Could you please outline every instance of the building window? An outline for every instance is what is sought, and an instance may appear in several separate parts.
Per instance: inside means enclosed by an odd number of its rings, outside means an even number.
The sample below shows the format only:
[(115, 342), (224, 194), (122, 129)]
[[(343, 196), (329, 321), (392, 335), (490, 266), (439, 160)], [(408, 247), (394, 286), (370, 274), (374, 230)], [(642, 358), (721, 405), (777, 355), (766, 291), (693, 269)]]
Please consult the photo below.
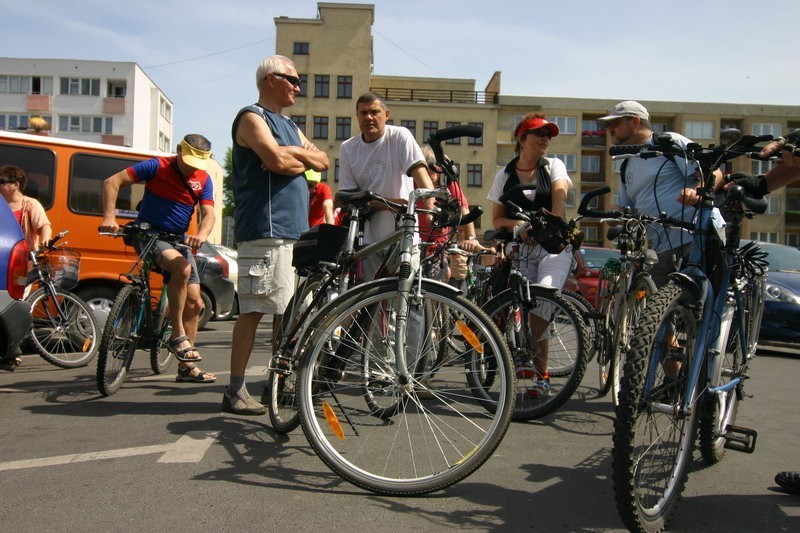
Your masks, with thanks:
[[(477, 146), (483, 146), (483, 137), (482, 135), (479, 137), (468, 137), (468, 145)], [(483, 123), (473, 122), (469, 122), (468, 124), (473, 126), (477, 126), (483, 129)]]
[(753, 240), (772, 243), (778, 243), (778, 234), (774, 232), (750, 232), (750, 239)]
[(575, 135), (577, 126), (577, 117), (561, 116), (556, 116), (550, 121), (556, 123), (559, 128), (559, 134)]
[(351, 137), (351, 117), (336, 117), (336, 140), (345, 140)]
[(313, 138), (318, 139), (328, 139), (328, 117), (315, 116), (313, 120)]
[(170, 103), (165, 99), (161, 97), (159, 107), (160, 115), (168, 122), (172, 122), (172, 107)]
[(352, 87), (353, 81), (352, 76), (337, 76), (337, 98), (342, 99), (352, 99)]
[(589, 173), (600, 173), (600, 155), (581, 155), (581, 171)]
[[(597, 196), (590, 200), (587, 206), (588, 208), (593, 209), (599, 209), (600, 207), (600, 198), (601, 197)], [(582, 193), (581, 196), (582, 201), (583, 199), (586, 195), (586, 193)]]
[(773, 161), (757, 161), (753, 160), (755, 161), (751, 161), (751, 173), (755, 175), (765, 174), (773, 167), (774, 163)]
[(303, 97), (307, 97), (308, 75), (306, 74), (299, 74), (298, 76), (300, 79), (300, 91), (297, 96)]
[(427, 143), (431, 135), (438, 131), (438, 121), (423, 121), (423, 142)]
[(651, 130), (656, 134), (662, 134), (667, 132), (668, 130), (668, 125), (665, 123), (651, 123)]
[(70, 133), (81, 133), (108, 134), (112, 133), (113, 123), (112, 118), (86, 116), (64, 115), (59, 116), (59, 131)]
[(166, 136), (163, 132), (158, 132), (158, 150), (165, 152), (170, 152), (171, 148), (171, 142), (170, 138)]
[(62, 77), (60, 89), (61, 94), (76, 95), (81, 95), (100, 96), (100, 78), (66, 78)]
[(334, 168), (334, 181), (338, 183), (339, 181), (340, 160), (337, 158), (335, 159)]
[(684, 125), (684, 134), (691, 139), (713, 139), (714, 135), (714, 124), (710, 121), (686, 121)]
[(5, 129), (9, 131), (22, 130), (27, 129), (30, 115), (22, 115), (10, 114), (8, 115), (0, 115), (0, 129)]
[(294, 42), (293, 49), (293, 53), (296, 55), (309, 55), (309, 42)]
[(568, 207), (575, 207), (575, 203), (576, 193), (574, 188), (569, 188), (567, 194), (566, 200), (565, 201), (565, 205)]
[(292, 115), (290, 118), (292, 121), (305, 136), (306, 134), (306, 115)]
[(401, 120), (400, 122), (400, 126), (403, 127), (407, 128), (416, 139), (416, 121), (414, 120)]
[(552, 154), (552, 156), (561, 160), (565, 164), (567, 172), (574, 172), (576, 169), (576, 158), (575, 154), (565, 154)]
[(26, 76), (0, 75), (0, 93), (17, 94), (53, 94), (53, 78), (40, 76)]
[(754, 123), (752, 127), (752, 131), (753, 135), (759, 136), (764, 135), (772, 135), (773, 137), (777, 137), (781, 136), (781, 128), (780, 124), (766, 123)]
[(481, 187), (483, 182), (482, 177), (482, 164), (473, 164), (469, 163), (471, 164), (467, 164), (467, 187)]
[[(450, 145), (460, 145), (461, 143), (461, 139), (459, 136), (458, 138), (448, 139), (445, 143), (445, 144)], [(446, 122), (446, 126), (447, 128), (451, 127), (458, 126), (462, 123), (459, 122)]]
[(766, 214), (771, 215), (777, 215), (781, 213), (780, 208), (781, 203), (780, 202), (780, 196), (768, 195), (767, 194), (768, 206)]
[(330, 75), (315, 75), (315, 89), (314, 98), (329, 98)]
[(584, 236), (584, 242), (599, 242), (597, 227), (585, 225), (580, 228), (582, 229)]
[(126, 95), (126, 85), (125, 81), (116, 81), (108, 80), (107, 85), (107, 96), (115, 98), (124, 98)]

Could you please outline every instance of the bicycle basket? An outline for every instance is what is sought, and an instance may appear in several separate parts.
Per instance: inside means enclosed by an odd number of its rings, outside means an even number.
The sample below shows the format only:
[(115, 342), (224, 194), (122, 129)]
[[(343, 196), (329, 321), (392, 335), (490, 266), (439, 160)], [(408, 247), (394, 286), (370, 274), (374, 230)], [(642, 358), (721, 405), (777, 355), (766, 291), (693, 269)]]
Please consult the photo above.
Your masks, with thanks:
[(52, 281), (56, 287), (66, 290), (73, 288), (77, 285), (79, 277), (80, 265), (80, 254), (77, 250), (69, 248), (58, 248), (49, 253), (47, 257), (48, 265)]
[(307, 270), (317, 265), (320, 261), (331, 262), (336, 262), (337, 257), (347, 240), (348, 228), (329, 224), (320, 224), (303, 233), (295, 244), (293, 250), (292, 266), (301, 271)]

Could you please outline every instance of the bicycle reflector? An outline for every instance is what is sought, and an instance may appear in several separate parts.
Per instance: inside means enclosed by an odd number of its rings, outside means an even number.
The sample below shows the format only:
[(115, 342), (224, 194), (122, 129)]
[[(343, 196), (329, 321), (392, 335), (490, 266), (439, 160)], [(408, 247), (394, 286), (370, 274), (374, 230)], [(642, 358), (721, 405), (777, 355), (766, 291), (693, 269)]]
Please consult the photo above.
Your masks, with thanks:
[(465, 339), (478, 353), (483, 354), (484, 350), (482, 345), (475, 334), (464, 322), (460, 320), (456, 320), (455, 324)]
[(322, 406), (324, 415), (327, 422), (334, 434), (340, 441), (345, 439), (343, 430), (337, 416), (336, 415), (331, 407), (327, 402), (323, 402)]

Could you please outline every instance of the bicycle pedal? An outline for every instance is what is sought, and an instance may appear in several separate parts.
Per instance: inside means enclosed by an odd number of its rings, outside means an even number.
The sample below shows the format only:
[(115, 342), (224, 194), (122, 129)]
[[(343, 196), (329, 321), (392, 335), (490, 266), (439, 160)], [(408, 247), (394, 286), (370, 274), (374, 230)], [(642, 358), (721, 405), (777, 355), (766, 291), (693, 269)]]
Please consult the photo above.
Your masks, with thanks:
[(753, 453), (755, 449), (757, 434), (755, 430), (738, 426), (728, 425), (724, 436), (726, 449), (748, 453)]
[(287, 375), (292, 372), (292, 363), (291, 359), (280, 355), (274, 355), (270, 360), (268, 366), (268, 371), (273, 371), (282, 374)]

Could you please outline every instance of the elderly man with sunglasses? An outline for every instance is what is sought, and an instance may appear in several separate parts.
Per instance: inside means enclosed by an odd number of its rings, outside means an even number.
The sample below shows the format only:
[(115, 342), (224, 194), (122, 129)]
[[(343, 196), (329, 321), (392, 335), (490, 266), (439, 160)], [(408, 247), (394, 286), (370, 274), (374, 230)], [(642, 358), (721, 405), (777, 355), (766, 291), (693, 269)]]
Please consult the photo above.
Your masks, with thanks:
[(291, 265), (292, 249), (301, 232), (308, 230), (309, 195), (304, 174), (306, 170), (324, 171), (330, 166), (327, 155), (312, 144), (290, 119), (282, 115), (282, 110), (293, 105), (301, 83), (294, 63), (284, 56), (274, 55), (263, 60), (256, 70), (257, 102), (243, 108), (237, 113), (232, 126), (233, 148), (233, 191), (235, 203), (235, 238), (238, 250), (238, 292), (240, 313), (233, 330), (230, 367), (230, 384), (223, 396), (222, 411), (240, 415), (261, 415), (267, 413), (265, 407), (250, 396), (245, 385), (245, 372), (254, 344), (257, 327), (265, 313), (273, 315), (273, 346), (280, 321), (294, 289), (294, 270)]

